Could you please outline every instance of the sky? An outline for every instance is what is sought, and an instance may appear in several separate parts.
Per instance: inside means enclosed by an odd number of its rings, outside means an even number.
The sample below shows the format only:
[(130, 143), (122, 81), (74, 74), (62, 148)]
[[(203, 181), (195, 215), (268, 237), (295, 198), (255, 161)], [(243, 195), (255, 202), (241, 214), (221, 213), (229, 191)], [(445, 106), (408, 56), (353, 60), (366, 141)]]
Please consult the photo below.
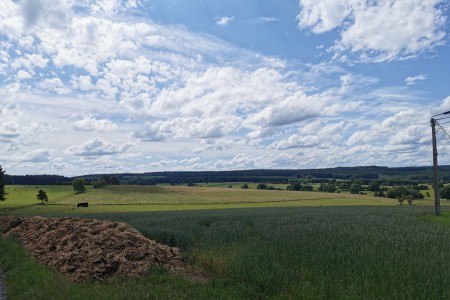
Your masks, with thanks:
[[(0, 0), (0, 164), (7, 174), (57, 174), (69, 176), (131, 172), (263, 169), (295, 169), (374, 165), (391, 167), (432, 165), (430, 116), (450, 109), (450, 89), (449, 0), (148, 0)], [(450, 164), (449, 146), (438, 136), (439, 164)]]

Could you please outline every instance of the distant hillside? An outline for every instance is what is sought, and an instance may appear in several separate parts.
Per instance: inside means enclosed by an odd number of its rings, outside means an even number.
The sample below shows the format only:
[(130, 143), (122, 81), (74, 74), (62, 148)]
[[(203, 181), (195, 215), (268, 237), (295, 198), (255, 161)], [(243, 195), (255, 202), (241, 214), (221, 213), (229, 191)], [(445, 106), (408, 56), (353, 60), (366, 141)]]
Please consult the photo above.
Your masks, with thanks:
[[(359, 166), (355, 167), (343, 167), (319, 169), (275, 170), (245, 170), (223, 171), (196, 171), (159, 172), (137, 173), (103, 174), (99, 174), (78, 176), (83, 178), (89, 183), (104, 177), (116, 178), (121, 184), (140, 185), (163, 183), (178, 184), (207, 182), (211, 183), (222, 182), (255, 182), (288, 183), (289, 179), (300, 178), (307, 180), (313, 183), (325, 182), (333, 179), (342, 180), (358, 180), (366, 184), (371, 181), (376, 179), (381, 181), (384, 185), (409, 185), (432, 182), (433, 170), (431, 166), (419, 167), (407, 167), (395, 168), (372, 166)], [(70, 184), (74, 178), (55, 175), (33, 175), (17, 176), (5, 175), (5, 184), (38, 185), (47, 185)], [(450, 182), (450, 166), (439, 166), (439, 178), (445, 182)]]

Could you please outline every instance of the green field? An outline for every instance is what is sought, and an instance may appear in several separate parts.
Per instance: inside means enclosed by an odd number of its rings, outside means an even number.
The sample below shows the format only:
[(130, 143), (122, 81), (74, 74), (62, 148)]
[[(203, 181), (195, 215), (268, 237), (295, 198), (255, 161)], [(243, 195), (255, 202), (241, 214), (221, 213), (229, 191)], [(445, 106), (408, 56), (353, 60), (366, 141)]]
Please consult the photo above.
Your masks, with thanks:
[[(9, 299), (368, 299), (450, 299), (450, 206), (443, 201), (443, 215), (438, 217), (428, 215), (433, 212), (432, 200), (418, 200), (412, 205), (398, 205), (395, 200), (361, 195), (249, 190), (223, 188), (154, 186), (112, 186), (75, 196), (69, 187), (45, 187), (50, 199), (49, 205), (35, 205), (37, 190), (33, 187), (11, 190), (7, 200), (0, 204), (0, 213), (41, 214), (52, 216), (77, 216), (118, 221), (129, 223), (148, 237), (167, 244), (180, 247), (187, 262), (209, 274), (211, 278), (207, 283), (197, 282), (156, 269), (150, 270), (148, 275), (142, 278), (114, 278), (106, 282), (89, 282), (81, 284), (72, 284), (63, 276), (36, 264), (11, 240), (0, 238), (0, 264), (6, 274)], [(82, 209), (74, 208), (74, 203), (88, 201), (92, 206)]]
[[(71, 186), (7, 186), (8, 200), (0, 204), (0, 214), (10, 213), (25, 214), (70, 213), (85, 212), (127, 212), (213, 209), (259, 207), (281, 207), (314, 206), (370, 205), (398, 205), (395, 199), (374, 197), (369, 195), (353, 195), (345, 193), (329, 193), (264, 190), (217, 187), (158, 186), (110, 186), (100, 189), (89, 188), (87, 193), (75, 195)], [(49, 200), (43, 207), (36, 199), (36, 195), (39, 188), (43, 188), (47, 193)], [(433, 201), (430, 197), (422, 200), (415, 200), (414, 205), (432, 205)], [(89, 208), (76, 208), (77, 202), (89, 202)], [(442, 201), (442, 205), (449, 205), (448, 201)]]

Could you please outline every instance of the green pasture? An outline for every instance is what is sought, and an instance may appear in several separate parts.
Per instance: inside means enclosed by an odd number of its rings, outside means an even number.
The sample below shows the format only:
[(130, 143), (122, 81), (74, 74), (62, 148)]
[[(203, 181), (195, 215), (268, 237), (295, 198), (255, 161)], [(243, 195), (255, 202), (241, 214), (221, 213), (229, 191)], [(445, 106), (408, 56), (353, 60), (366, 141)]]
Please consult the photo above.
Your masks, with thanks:
[[(188, 264), (208, 274), (209, 281), (199, 282), (158, 269), (150, 269), (147, 276), (139, 278), (128, 278), (118, 277), (102, 282), (71, 283), (62, 275), (39, 265), (29, 258), (13, 240), (0, 238), (0, 266), (6, 273), (7, 299), (358, 299), (450, 299), (450, 226), (431, 222), (420, 217), (433, 211), (431, 206), (417, 205), (405, 206), (393, 205), (371, 206), (278, 207), (152, 212), (124, 213), (91, 213), (79, 210), (70, 215), (124, 222), (132, 225), (149, 238), (180, 248)], [(444, 215), (436, 218), (449, 218), (450, 207), (443, 206)], [(55, 213), (51, 216), (66, 216), (68, 213)]]
[[(0, 203), (0, 214), (14, 213), (19, 214), (75, 213), (82, 212), (125, 212), (158, 211), (213, 209), (256, 207), (280, 207), (313, 206), (377, 205), (398, 205), (395, 199), (375, 197), (368, 195), (353, 195), (346, 193), (335, 193), (303, 192), (280, 190), (265, 190), (218, 187), (205, 187), (169, 186), (165, 185), (151, 186), (125, 186), (121, 185), (95, 189), (89, 186), (86, 193), (75, 195), (71, 186), (6, 186), (7, 200)], [(40, 205), (36, 197), (39, 188), (44, 189), (50, 200), (44, 205)], [(433, 201), (430, 197), (422, 200), (416, 200), (413, 205), (432, 205)], [(89, 202), (89, 208), (77, 208), (76, 204), (80, 202)], [(442, 201), (442, 205), (449, 205), (448, 201)]]

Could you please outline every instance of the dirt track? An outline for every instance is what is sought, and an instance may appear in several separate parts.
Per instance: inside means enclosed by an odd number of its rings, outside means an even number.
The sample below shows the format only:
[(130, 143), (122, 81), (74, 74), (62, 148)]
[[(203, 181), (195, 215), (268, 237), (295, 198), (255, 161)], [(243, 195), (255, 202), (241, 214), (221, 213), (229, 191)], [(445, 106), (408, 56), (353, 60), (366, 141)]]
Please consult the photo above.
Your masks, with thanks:
[(0, 228), (6, 236), (14, 236), (23, 246), (31, 256), (41, 263), (67, 275), (74, 281), (80, 281), (91, 278), (102, 280), (117, 274), (122, 274), (128, 276), (144, 275), (150, 266), (157, 266), (165, 268), (170, 272), (182, 274), (184, 270), (184, 263), (179, 249), (158, 243), (145, 237), (130, 225), (123, 223), (76, 218), (49, 218), (35, 217), (27, 219), (12, 216), (0, 218)]

